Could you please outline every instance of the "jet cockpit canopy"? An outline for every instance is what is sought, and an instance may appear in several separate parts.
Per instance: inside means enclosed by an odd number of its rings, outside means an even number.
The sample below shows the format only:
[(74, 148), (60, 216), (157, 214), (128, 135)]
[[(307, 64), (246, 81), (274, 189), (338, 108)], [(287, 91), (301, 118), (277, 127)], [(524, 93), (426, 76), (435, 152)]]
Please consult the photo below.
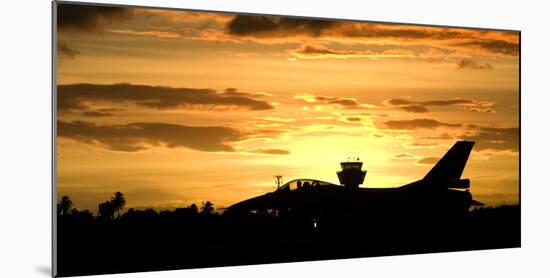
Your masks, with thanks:
[(336, 185), (331, 183), (314, 179), (297, 179), (290, 181), (281, 186), (277, 191), (293, 191), (308, 188), (315, 188), (321, 186), (332, 185)]

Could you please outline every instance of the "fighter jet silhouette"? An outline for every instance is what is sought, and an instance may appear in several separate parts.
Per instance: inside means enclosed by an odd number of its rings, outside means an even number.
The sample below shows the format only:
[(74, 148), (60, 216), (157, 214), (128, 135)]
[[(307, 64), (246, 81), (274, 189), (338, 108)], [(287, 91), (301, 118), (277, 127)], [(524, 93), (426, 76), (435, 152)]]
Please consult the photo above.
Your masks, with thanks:
[(363, 183), (366, 173), (362, 168), (363, 163), (359, 161), (349, 161), (341, 163), (341, 170), (337, 174), (341, 185), (313, 179), (296, 179), (286, 183), (273, 192), (236, 203), (227, 208), (228, 211), (263, 211), (267, 210), (288, 211), (304, 211), (322, 213), (346, 210), (369, 212), (382, 211), (388, 215), (387, 211), (427, 214), (434, 211), (437, 216), (443, 213), (465, 213), (473, 206), (479, 206), (484, 204), (472, 199), (470, 191), (470, 179), (460, 179), (474, 144), (469, 141), (458, 141), (452, 147), (422, 179), (399, 187), (391, 188), (374, 188), (358, 187)]

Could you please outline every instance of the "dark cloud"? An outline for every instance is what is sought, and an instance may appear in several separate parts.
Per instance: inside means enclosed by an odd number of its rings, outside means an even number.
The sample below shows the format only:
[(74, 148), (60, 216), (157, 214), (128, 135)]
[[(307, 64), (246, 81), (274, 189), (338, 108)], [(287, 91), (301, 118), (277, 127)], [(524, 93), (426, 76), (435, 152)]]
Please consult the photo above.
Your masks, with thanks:
[(57, 25), (60, 30), (91, 31), (102, 31), (106, 23), (123, 20), (130, 18), (133, 13), (132, 8), (93, 5), (60, 3), (57, 6)]
[(294, 97), (295, 99), (303, 101), (314, 104), (337, 105), (349, 109), (363, 109), (368, 107), (368, 104), (359, 103), (356, 99), (352, 98), (341, 98), (329, 96), (317, 96), (306, 94), (301, 94)]
[(364, 24), (360, 25), (352, 25), (356, 28), (348, 28), (341, 31), (343, 35), (353, 37), (380, 38), (411, 39), (457, 40), (461, 40), (462, 42), (452, 43), (453, 46), (467, 47), (481, 49), (487, 52), (504, 55), (515, 56), (519, 55), (519, 43), (496, 39), (487, 39), (479, 40), (478, 37), (483, 36), (482, 34), (442, 28), (435, 29), (431, 28), (384, 28), (376, 24)]
[(428, 139), (433, 140), (431, 139), (440, 140), (447, 140), (456, 139), (457, 136), (456, 136), (452, 134), (446, 133), (441, 133), (443, 134), (435, 135), (436, 136), (421, 137), (421, 139)]
[(257, 139), (261, 138), (268, 139), (276, 138), (282, 134), (285, 130), (279, 127), (276, 129), (259, 129), (251, 131), (244, 132), (243, 134), (246, 138), (247, 139)]
[(110, 112), (105, 112), (94, 110), (88, 110), (90, 111), (85, 111), (81, 114), (84, 116), (89, 117), (105, 117), (114, 116), (114, 114)]
[(492, 113), (496, 113), (496, 110), (495, 110), (491, 108), (487, 108), (483, 109), (477, 107), (473, 107), (469, 109), (471, 110), (469, 111), (475, 112), (479, 112)]
[(434, 143), (414, 142), (412, 142), (405, 145), (405, 146), (409, 148), (429, 148), (439, 145)]
[(418, 101), (414, 101), (406, 99), (391, 99), (384, 102), (386, 104), (391, 105), (408, 112), (420, 113), (424, 113), (428, 112), (427, 106), (445, 106), (458, 105), (474, 107), (478, 111), (483, 110), (477, 107), (488, 107), (493, 105), (493, 102), (481, 101), (465, 99), (456, 99), (444, 100)]
[(133, 104), (144, 107), (158, 109), (188, 108), (193, 109), (235, 109), (260, 110), (273, 109), (272, 105), (264, 101), (255, 99), (253, 94), (245, 93), (239, 93), (234, 89), (230, 89), (224, 93), (217, 93), (213, 90), (209, 89), (177, 88), (158, 86), (123, 84), (100, 85), (98, 84), (72, 84), (68, 85), (59, 85), (57, 90), (58, 106), (58, 111), (85, 110), (89, 110), (90, 104), (95, 102), (112, 104), (113, 105)]
[(436, 136), (426, 137), (422, 137), (422, 139), (461, 140), (475, 141), (474, 151), (482, 151), (486, 150), (501, 151), (506, 151), (519, 152), (519, 128), (515, 127), (511, 128), (500, 128), (486, 127), (474, 124), (463, 125), (471, 130), (464, 135), (444, 133)]
[[(510, 40), (489, 38), (492, 32), (465, 30), (453, 28), (431, 28), (412, 26), (401, 26), (397, 25), (391, 26), (383, 24), (350, 22), (340, 22), (336, 20), (304, 19), (289, 18), (273, 16), (259, 16), (237, 15), (227, 25), (228, 33), (237, 36), (248, 36), (260, 38), (279, 38), (304, 36), (315, 37), (323, 36), (330, 37), (366, 39), (379, 39), (383, 40), (392, 39), (410, 41), (424, 41), (429, 40), (448, 41), (447, 46), (453, 48), (467, 48), (473, 50), (480, 50), (493, 54), (515, 56), (519, 55), (519, 43), (514, 41), (517, 37), (515, 33), (505, 33), (499, 32), (500, 35), (506, 34)], [(308, 46), (302, 49), (302, 55), (331, 55), (335, 56), (348, 55), (357, 55), (357, 53), (346, 53)]]
[(513, 56), (518, 56), (519, 52), (519, 44), (506, 41), (502, 40), (491, 39), (489, 40), (473, 40), (454, 44), (457, 46), (472, 47), (478, 48), (484, 50), (488, 52), (499, 54)]
[(412, 105), (437, 106), (457, 105), (462, 104), (474, 104), (478, 103), (474, 100), (460, 99), (443, 100), (421, 101), (413, 101), (405, 99), (391, 99), (387, 101), (387, 103), (393, 105)]
[(108, 108), (100, 108), (102, 109), (98, 109), (92, 110), (84, 109), (81, 111), (81, 115), (87, 117), (108, 117), (117, 115), (114, 113), (124, 111), (124, 109)]
[(414, 102), (409, 100), (403, 99), (390, 99), (385, 102), (391, 105), (408, 105), (416, 103)]
[(393, 48), (382, 46), (382, 48), (388, 48), (386, 49), (375, 49), (378, 48), (359, 50), (342, 50), (330, 49), (321, 45), (303, 45), (296, 49), (288, 52), (295, 57), (302, 59), (311, 59), (334, 58), (348, 59), (349, 58), (364, 58), (375, 59), (380, 58), (403, 57), (413, 55), (401, 48)]
[[(430, 28), (411, 26), (390, 26), (382, 24), (368, 23), (340, 22), (336, 20), (302, 19), (272, 16), (261, 16), (237, 15), (227, 25), (228, 33), (238, 36), (249, 36), (271, 38), (289, 37), (298, 35), (315, 37), (322, 36), (374, 39), (424, 40), (454, 41), (450, 46), (480, 49), (490, 53), (517, 56), (519, 51), (519, 43), (498, 39), (477, 39), (481, 36), (487, 36), (487, 32), (465, 30), (449, 28)], [(301, 50), (306, 55), (343, 55), (344, 53), (336, 52), (326, 49), (321, 49), (313, 47), (307, 47)], [(510, 38), (516, 38), (511, 33)]]
[(240, 131), (226, 127), (199, 127), (160, 123), (135, 123), (116, 125), (97, 125), (93, 123), (80, 121), (70, 122), (57, 121), (57, 136), (72, 139), (84, 143), (100, 146), (112, 150), (118, 151), (133, 152), (147, 149), (157, 146), (163, 146), (169, 148), (183, 147), (195, 150), (211, 152), (217, 152), (221, 151), (230, 152), (234, 151), (233, 147), (227, 143), (242, 140), (246, 138)]
[(506, 151), (519, 152), (519, 128), (516, 127), (512, 128), (500, 128), (480, 127), (475, 134), (471, 135), (466, 135), (462, 136), (462, 139), (470, 141), (475, 141), (476, 143), (473, 150), (480, 151), (485, 150)]
[(432, 165), (438, 162), (440, 158), (436, 157), (426, 157), (421, 159), (417, 161), (416, 160), (416, 164), (431, 165)]
[(394, 158), (399, 159), (411, 159), (415, 158), (415, 156), (411, 154), (407, 153), (400, 153), (396, 155), (395, 154)]
[(78, 55), (80, 54), (80, 51), (77, 50), (71, 47), (70, 47), (68, 43), (64, 41), (59, 41), (57, 44), (57, 54), (58, 58), (63, 59), (68, 58), (73, 59)]
[(262, 36), (267, 37), (286, 36), (300, 34), (317, 37), (323, 35), (336, 35), (344, 37), (387, 38), (420, 39), (435, 39), (439, 40), (459, 38), (463, 38), (467, 35), (463, 32), (445, 28), (436, 29), (420, 28), (409, 28), (405, 27), (397, 28), (387, 28), (381, 24), (362, 23), (358, 24), (350, 23), (343, 23), (336, 20), (308, 19), (302, 19), (272, 16), (259, 16), (237, 15), (228, 23), (227, 27), (230, 34), (245, 36)]
[(432, 119), (414, 119), (412, 120), (394, 120), (386, 121), (385, 124), (388, 128), (392, 129), (401, 130), (410, 130), (424, 128), (452, 127), (459, 127), (462, 125), (458, 123), (454, 124), (442, 122)]
[(476, 62), (470, 59), (462, 59), (457, 65), (458, 68), (461, 69), (487, 69), (489, 70), (494, 68), (488, 63), (483, 64), (479, 64)]
[(408, 112), (419, 113), (424, 113), (428, 112), (428, 109), (426, 107), (419, 105), (410, 105), (408, 106), (400, 106), (400, 109), (404, 110)]
[(258, 149), (250, 150), (249, 152), (253, 153), (257, 153), (275, 155), (286, 155), (290, 154), (290, 151), (282, 149), (278, 149), (271, 148), (267, 149)]
[(310, 45), (304, 45), (296, 51), (297, 53), (309, 55), (307, 54), (344, 54), (348, 52), (344, 52), (344, 53), (332, 50), (325, 47), (314, 46)]
[(367, 57), (374, 54), (370, 51), (361, 51), (339, 50), (335, 50), (322, 46), (308, 45), (304, 45), (297, 49), (293, 53), (299, 56), (319, 57), (323, 56), (344, 57)]
[(338, 22), (334, 21), (315, 19), (302, 19), (285, 17), (269, 16), (236, 15), (228, 24), (227, 27), (230, 34), (244, 36), (275, 36), (273, 35), (284, 36), (302, 34), (313, 36), (320, 36), (323, 32), (323, 31), (339, 24)]
[(360, 24), (352, 24), (348, 25), (340, 31), (344, 36), (353, 37), (378, 38), (389, 38), (412, 39), (430, 39), (443, 40), (461, 38), (468, 36), (466, 33), (456, 30), (445, 28), (426, 28), (408, 27), (404, 26), (388, 28), (386, 26), (379, 24), (364, 23)]
[(234, 88), (226, 88), (224, 91), (224, 96), (231, 97), (235, 97), (254, 98), (259, 98), (264, 97), (269, 94), (261, 93), (255, 93), (239, 92), (238, 89)]
[(431, 106), (439, 106), (458, 105), (474, 105), (478, 102), (474, 100), (460, 99), (452, 99), (450, 100), (437, 100), (421, 102), (422, 105)]
[(315, 98), (317, 99), (317, 101), (328, 104), (336, 104), (347, 107), (353, 107), (361, 105), (354, 99), (343, 98), (327, 97), (319, 96)]
[(351, 116), (353, 117), (347, 117), (346, 120), (352, 122), (361, 122), (362, 120), (362, 118), (360, 117), (355, 117)]

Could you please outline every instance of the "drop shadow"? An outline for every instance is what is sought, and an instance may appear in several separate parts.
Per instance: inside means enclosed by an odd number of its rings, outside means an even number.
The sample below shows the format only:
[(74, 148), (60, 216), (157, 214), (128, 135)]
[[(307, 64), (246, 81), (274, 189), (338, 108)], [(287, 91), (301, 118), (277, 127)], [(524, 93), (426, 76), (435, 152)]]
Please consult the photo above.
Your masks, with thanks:
[(35, 268), (36, 272), (37, 272), (44, 275), (44, 276), (51, 277), (51, 267), (49, 266), (38, 266), (36, 267)]

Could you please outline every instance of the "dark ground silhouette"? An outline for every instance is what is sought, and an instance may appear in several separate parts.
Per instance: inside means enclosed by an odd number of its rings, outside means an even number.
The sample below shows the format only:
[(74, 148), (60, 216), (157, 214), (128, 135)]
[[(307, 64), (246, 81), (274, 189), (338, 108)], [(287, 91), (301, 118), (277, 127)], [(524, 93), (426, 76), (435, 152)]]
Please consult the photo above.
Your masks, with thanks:
[(213, 203), (205, 202), (199, 207), (195, 205), (170, 211), (140, 210), (130, 209), (122, 213), (126, 201), (123, 194), (115, 193), (112, 199), (100, 204), (97, 217), (86, 210), (74, 209), (70, 198), (64, 196), (58, 204), (58, 234), (57, 238), (58, 256), (58, 276), (69, 276), (237, 265), (304, 261), (439, 252), (520, 247), (520, 206), (502, 206), (495, 208), (477, 208), (461, 215), (448, 215), (434, 207), (429, 214), (404, 208), (382, 209), (363, 212), (346, 209), (328, 212), (280, 211), (263, 211), (252, 213), (215, 212)]

